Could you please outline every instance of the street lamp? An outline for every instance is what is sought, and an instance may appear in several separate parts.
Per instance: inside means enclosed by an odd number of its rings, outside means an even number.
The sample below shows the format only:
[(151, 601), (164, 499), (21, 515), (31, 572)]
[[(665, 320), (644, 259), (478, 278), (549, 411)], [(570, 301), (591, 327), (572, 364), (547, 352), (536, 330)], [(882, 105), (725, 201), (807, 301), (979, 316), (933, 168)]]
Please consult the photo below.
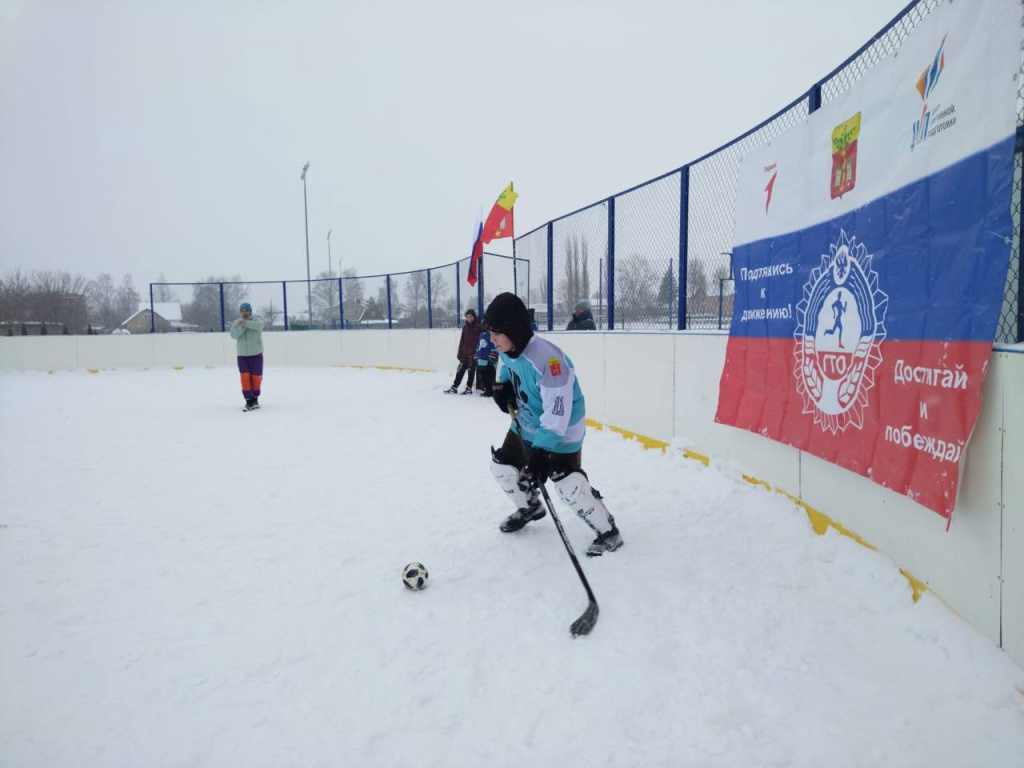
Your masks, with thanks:
[(331, 234), (333, 230), (329, 230), (327, 234), (328, 253), (329, 257), (328, 259), (329, 267), (328, 273), (329, 277), (333, 278), (332, 268), (331, 245)]
[(311, 163), (306, 162), (302, 170), (301, 179), (303, 183), (304, 203), (305, 234), (307, 265), (307, 293), (308, 305), (309, 327), (311, 330), (313, 324), (312, 315), (311, 288), (310, 257), (308, 227), (308, 208), (306, 182), (306, 175)]

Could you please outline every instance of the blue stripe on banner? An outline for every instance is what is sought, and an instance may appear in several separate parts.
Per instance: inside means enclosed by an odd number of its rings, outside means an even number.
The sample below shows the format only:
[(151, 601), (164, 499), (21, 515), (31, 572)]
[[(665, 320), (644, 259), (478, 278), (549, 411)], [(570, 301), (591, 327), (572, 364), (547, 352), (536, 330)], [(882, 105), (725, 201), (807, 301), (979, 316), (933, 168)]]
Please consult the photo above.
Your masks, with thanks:
[[(796, 232), (735, 247), (733, 258), (736, 294), (731, 334), (749, 337), (793, 337), (800, 302), (812, 276), (844, 234), (865, 247), (877, 279), (876, 305), (880, 294), (889, 296), (885, 325), (889, 340), (993, 341), (1002, 303), (1012, 239), (1011, 195), (1015, 140), (1012, 136), (982, 152), (832, 220)], [(806, 320), (810, 325), (828, 317), (820, 315)]]

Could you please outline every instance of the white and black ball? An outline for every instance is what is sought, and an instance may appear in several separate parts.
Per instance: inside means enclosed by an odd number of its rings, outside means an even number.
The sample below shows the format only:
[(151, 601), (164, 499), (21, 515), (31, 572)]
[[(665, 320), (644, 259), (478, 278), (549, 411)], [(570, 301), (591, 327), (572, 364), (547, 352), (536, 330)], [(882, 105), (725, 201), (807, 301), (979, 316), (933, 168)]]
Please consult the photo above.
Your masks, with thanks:
[(418, 591), (423, 589), (427, 586), (429, 577), (427, 569), (423, 564), (416, 562), (411, 562), (404, 567), (402, 573), (402, 577), (405, 587), (411, 590)]

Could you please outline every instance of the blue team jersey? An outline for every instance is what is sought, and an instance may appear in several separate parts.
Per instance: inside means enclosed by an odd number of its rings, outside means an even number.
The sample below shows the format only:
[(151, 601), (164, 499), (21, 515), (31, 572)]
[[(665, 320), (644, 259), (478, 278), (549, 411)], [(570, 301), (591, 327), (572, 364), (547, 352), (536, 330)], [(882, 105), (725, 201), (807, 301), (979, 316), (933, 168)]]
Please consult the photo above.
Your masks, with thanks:
[(490, 352), (496, 348), (491, 340), (489, 331), (481, 331), (479, 338), (476, 356), (478, 365), (486, 365), (489, 361)]
[(498, 353), (504, 365), (498, 375), (498, 382), (511, 382), (517, 397), (519, 420), (525, 440), (536, 447), (556, 453), (573, 453), (581, 449), (585, 433), (585, 402), (572, 362), (557, 346), (535, 334), (518, 357), (512, 358), (503, 353)]

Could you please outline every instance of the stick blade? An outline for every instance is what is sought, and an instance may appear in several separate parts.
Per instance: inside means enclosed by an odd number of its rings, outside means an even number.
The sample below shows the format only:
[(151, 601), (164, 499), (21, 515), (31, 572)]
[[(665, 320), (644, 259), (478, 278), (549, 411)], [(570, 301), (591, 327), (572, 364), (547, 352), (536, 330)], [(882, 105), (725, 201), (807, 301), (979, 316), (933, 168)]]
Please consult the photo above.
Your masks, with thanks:
[(583, 614), (572, 624), (570, 630), (573, 637), (578, 637), (588, 635), (594, 627), (597, 621), (599, 613), (598, 605), (595, 600), (591, 600)]

